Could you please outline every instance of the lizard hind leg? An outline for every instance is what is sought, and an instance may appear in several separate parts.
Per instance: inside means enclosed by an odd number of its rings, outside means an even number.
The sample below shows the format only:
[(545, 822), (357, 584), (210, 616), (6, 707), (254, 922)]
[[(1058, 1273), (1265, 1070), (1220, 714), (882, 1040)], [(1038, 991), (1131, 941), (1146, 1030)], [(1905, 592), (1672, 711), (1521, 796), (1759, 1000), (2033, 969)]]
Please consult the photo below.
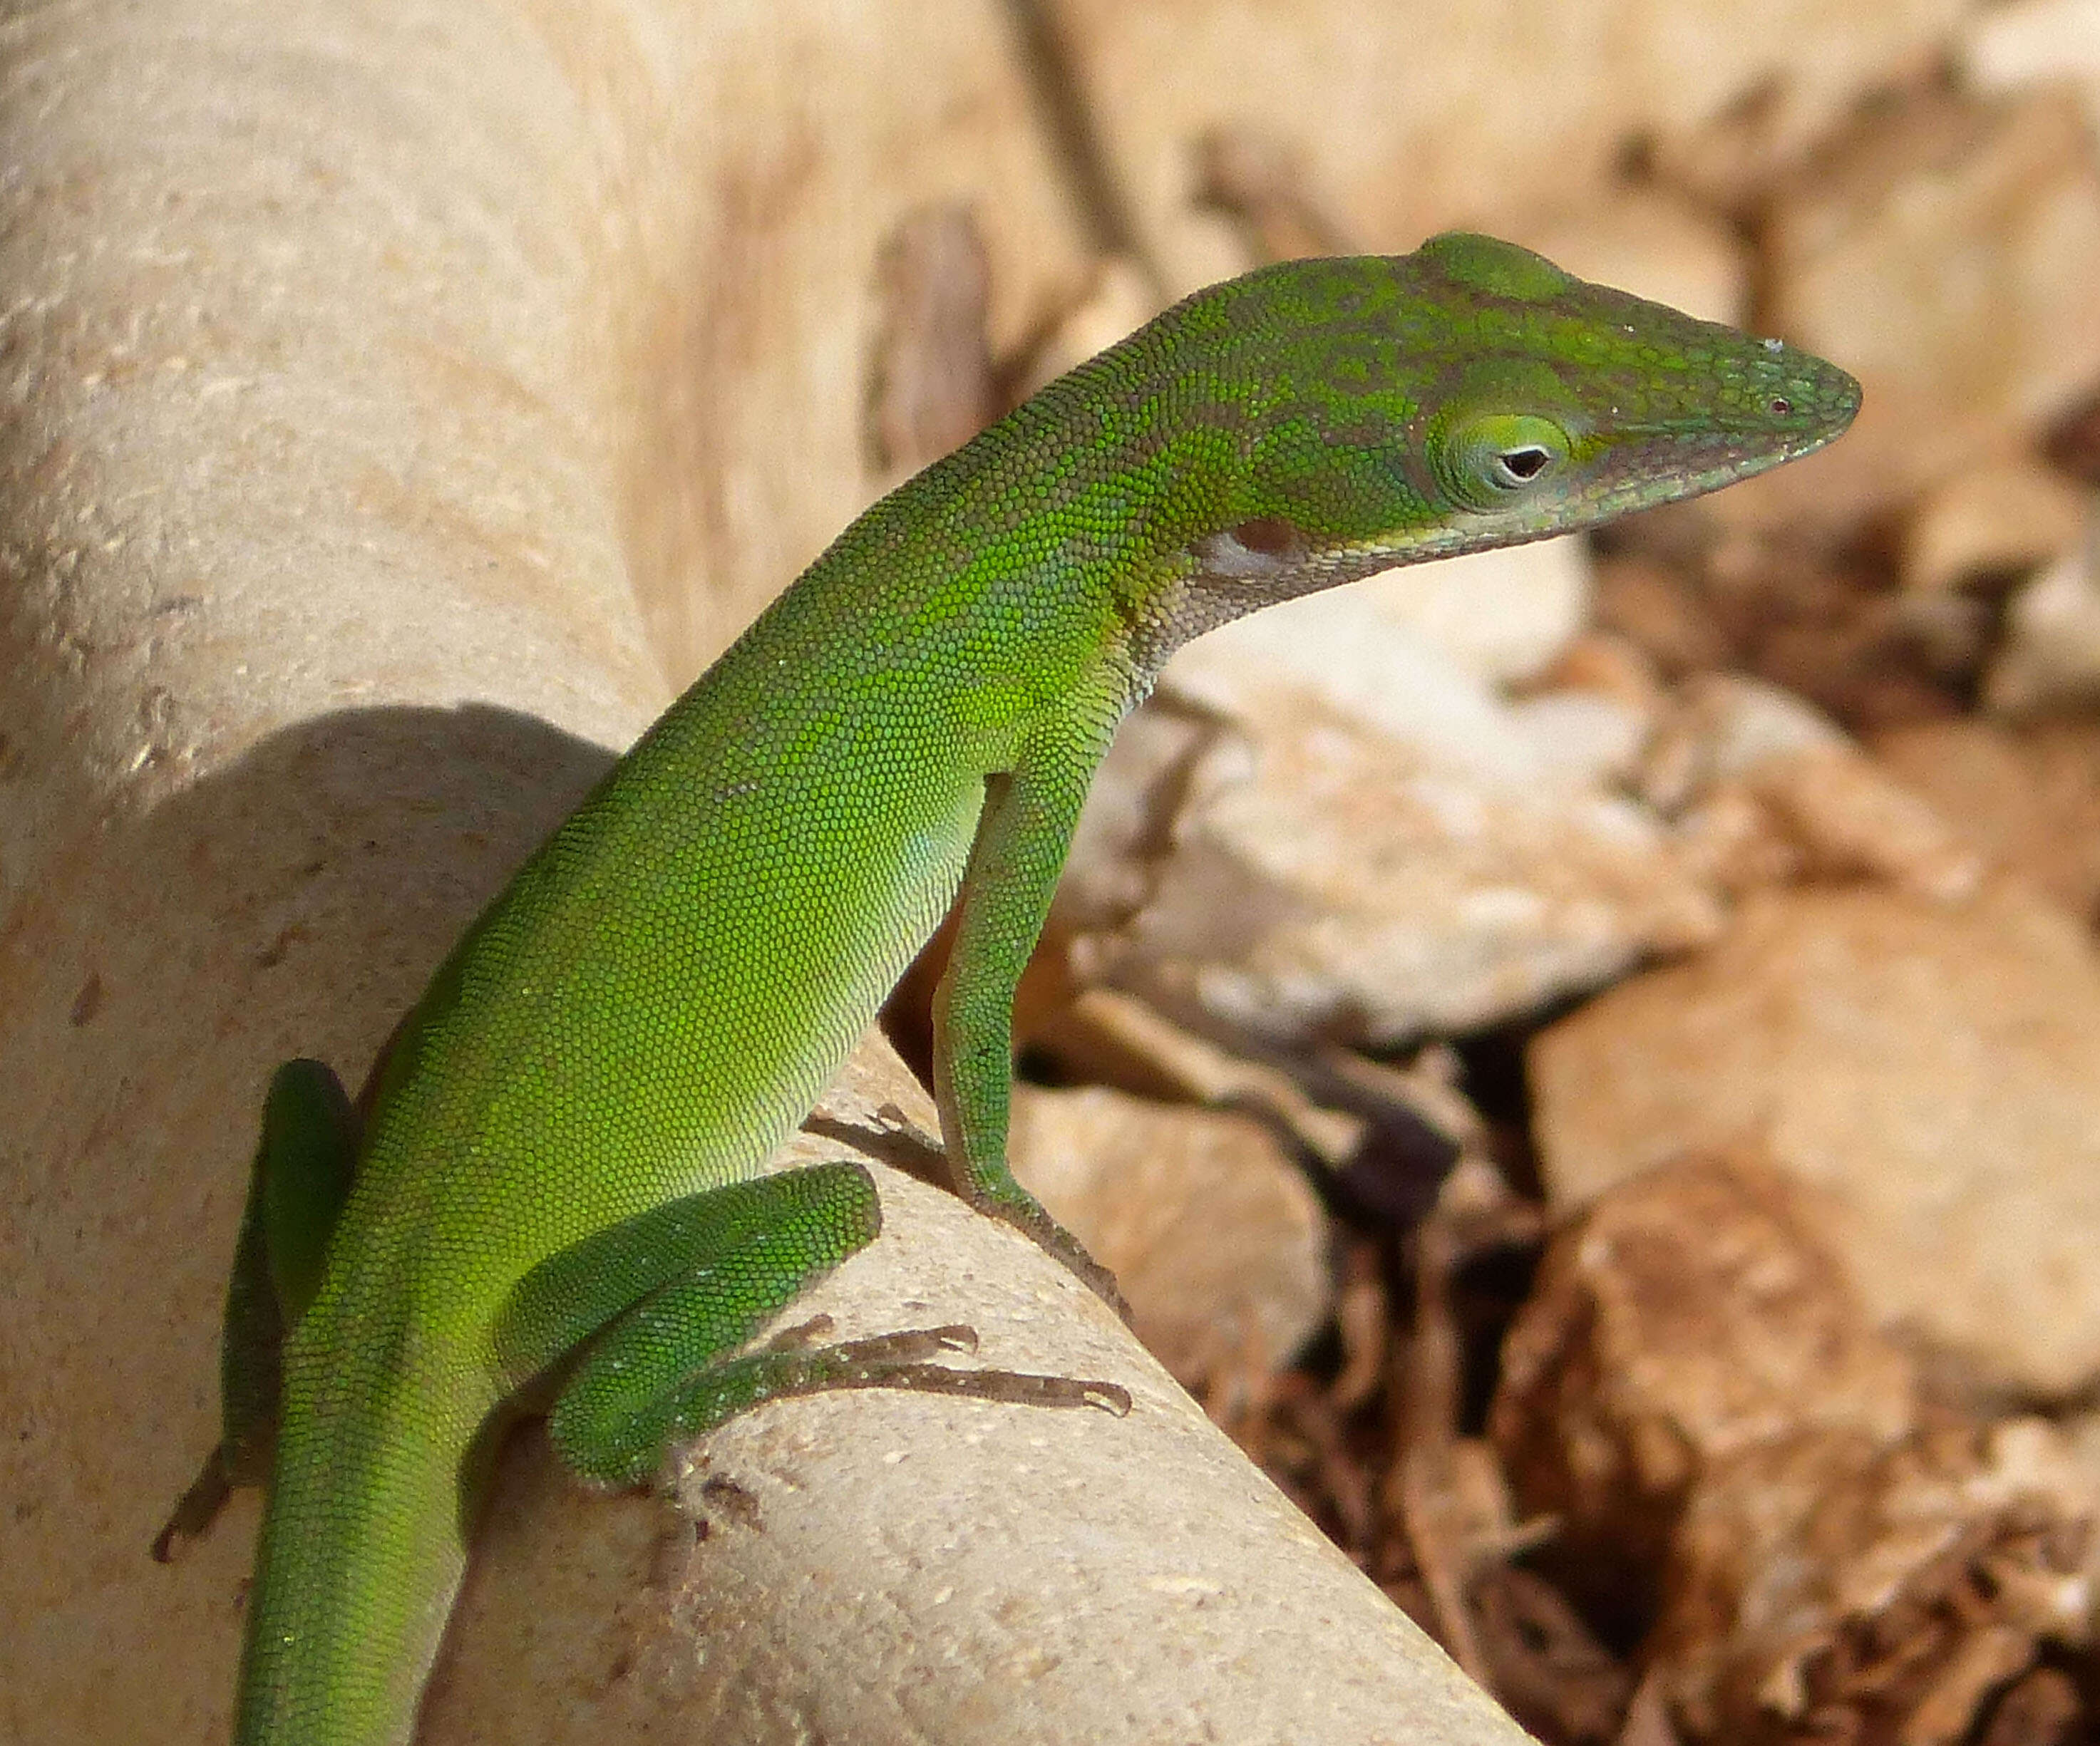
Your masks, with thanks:
[(677, 1200), (599, 1232), (543, 1262), (519, 1283), (498, 1326), (498, 1353), (514, 1377), (567, 1365), (549, 1418), (549, 1435), (565, 1464), (586, 1481), (612, 1488), (645, 1484), (661, 1470), (669, 1449), (770, 1399), (848, 1388), (886, 1387), (1051, 1404), (1094, 1404), (1127, 1411), (1129, 1396), (1114, 1385), (996, 1371), (958, 1370), (925, 1361), (940, 1353), (975, 1349), (974, 1331), (957, 1326), (911, 1330), (834, 1345), (807, 1344), (821, 1324), (792, 1330), (754, 1353), (735, 1354), (823, 1274), (874, 1238), (881, 1219), (872, 1181), (860, 1165), (841, 1161), (757, 1178)]

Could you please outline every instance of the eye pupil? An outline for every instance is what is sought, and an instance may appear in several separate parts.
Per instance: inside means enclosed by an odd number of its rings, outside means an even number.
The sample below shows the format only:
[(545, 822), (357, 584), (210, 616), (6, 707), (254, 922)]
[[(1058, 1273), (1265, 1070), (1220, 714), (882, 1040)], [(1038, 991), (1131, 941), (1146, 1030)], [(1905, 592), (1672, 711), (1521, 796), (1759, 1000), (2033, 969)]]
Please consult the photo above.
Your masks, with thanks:
[(1579, 465), (1584, 452), (1566, 424), (1545, 413), (1529, 411), (1507, 412), (1491, 408), (1461, 411), (1448, 422), (1438, 420), (1427, 434), (1427, 458), (1443, 492), (1455, 504), (1476, 513), (1519, 514), (1538, 512), (1542, 496), (1551, 494), (1570, 468)]

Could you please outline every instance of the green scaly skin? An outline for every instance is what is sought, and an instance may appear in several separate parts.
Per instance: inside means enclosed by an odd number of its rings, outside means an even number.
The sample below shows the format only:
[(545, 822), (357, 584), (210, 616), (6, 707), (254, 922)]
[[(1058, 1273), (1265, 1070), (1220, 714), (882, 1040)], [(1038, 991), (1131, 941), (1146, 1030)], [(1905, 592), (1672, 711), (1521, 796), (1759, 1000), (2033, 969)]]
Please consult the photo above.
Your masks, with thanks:
[(654, 726), (517, 875), (443, 965), (390, 1055), (361, 1141), (346, 1130), (326, 1069), (296, 1063), (279, 1079), (228, 1306), (226, 1444), (170, 1532), (197, 1532), (227, 1483), (255, 1478), (279, 1422), (241, 1679), (238, 1739), (254, 1746), (405, 1741), (464, 1563), (489, 1450), (510, 1418), (554, 1398), (554, 1440), (576, 1470), (604, 1484), (646, 1479), (666, 1446), (773, 1395), (846, 1386), (977, 1388), (997, 1398), (1127, 1405), (1106, 1386), (936, 1370), (921, 1360), (968, 1337), (954, 1329), (847, 1348), (736, 1351), (879, 1225), (871, 1184), (852, 1163), (758, 1178), (953, 902), (961, 906), (951, 964), (937, 997), (936, 1091), (957, 1188), (1101, 1281), (1006, 1169), (1011, 1004), (1092, 774), (1117, 725), (1180, 642), (1252, 608), (1401, 563), (1533, 540), (1709, 490), (1815, 449), (1851, 421), (1859, 389), (1843, 373), (1802, 353), (1579, 280), (1509, 245), (1452, 235), (1404, 258), (1294, 262), (1203, 291), (1057, 382), (866, 513)]

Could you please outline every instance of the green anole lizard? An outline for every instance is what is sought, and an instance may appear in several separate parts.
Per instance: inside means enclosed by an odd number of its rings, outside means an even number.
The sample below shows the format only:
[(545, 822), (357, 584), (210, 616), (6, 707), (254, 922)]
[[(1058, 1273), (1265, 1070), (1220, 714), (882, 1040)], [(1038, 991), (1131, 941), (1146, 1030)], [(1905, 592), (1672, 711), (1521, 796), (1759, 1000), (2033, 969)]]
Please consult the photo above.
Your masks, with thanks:
[(1118, 723), (1181, 642), (1256, 607), (1402, 563), (1532, 540), (1712, 489), (1815, 449), (1850, 423), (1858, 385), (1821, 360), (1573, 277), (1511, 245), (1449, 234), (1408, 256), (1286, 262), (1200, 292), (1057, 381), (867, 511), (643, 736), (471, 927), (398, 1033), (358, 1119), (328, 1069), (295, 1061), (274, 1079), (227, 1299), (221, 1446), (162, 1537), (201, 1531), (230, 1484), (269, 1480), (240, 1681), (237, 1739), (251, 1746), (405, 1741), (468, 1554), (467, 1535), (498, 1431), (520, 1413), (548, 1409), (554, 1444), (572, 1470), (602, 1485), (644, 1481), (680, 1440), (776, 1395), (852, 1386), (944, 1388), (1055, 1404), (1128, 1404), (1111, 1385), (933, 1366), (968, 1330), (929, 1329), (845, 1345), (746, 1347), (815, 1280), (873, 1238), (880, 1217), (869, 1175), (850, 1161), (761, 1173), (952, 903), (957, 926), (935, 1003), (935, 1091), (950, 1171), (966, 1199), (1028, 1232), (1104, 1290), (1106, 1280), (1013, 1179), (1006, 1163), (1012, 1003), (1092, 774)]

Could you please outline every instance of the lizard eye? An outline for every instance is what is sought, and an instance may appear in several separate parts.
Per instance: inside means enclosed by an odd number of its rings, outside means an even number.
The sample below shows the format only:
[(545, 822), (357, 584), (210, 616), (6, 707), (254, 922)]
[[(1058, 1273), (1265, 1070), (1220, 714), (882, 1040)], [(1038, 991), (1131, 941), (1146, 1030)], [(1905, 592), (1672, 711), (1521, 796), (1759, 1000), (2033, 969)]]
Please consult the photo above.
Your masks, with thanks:
[(1428, 451), (1430, 465), (1440, 485), (1462, 506), (1490, 511), (1513, 502), (1557, 473), (1569, 456), (1569, 440), (1564, 430), (1554, 421), (1535, 414), (1480, 414), (1430, 433)]

